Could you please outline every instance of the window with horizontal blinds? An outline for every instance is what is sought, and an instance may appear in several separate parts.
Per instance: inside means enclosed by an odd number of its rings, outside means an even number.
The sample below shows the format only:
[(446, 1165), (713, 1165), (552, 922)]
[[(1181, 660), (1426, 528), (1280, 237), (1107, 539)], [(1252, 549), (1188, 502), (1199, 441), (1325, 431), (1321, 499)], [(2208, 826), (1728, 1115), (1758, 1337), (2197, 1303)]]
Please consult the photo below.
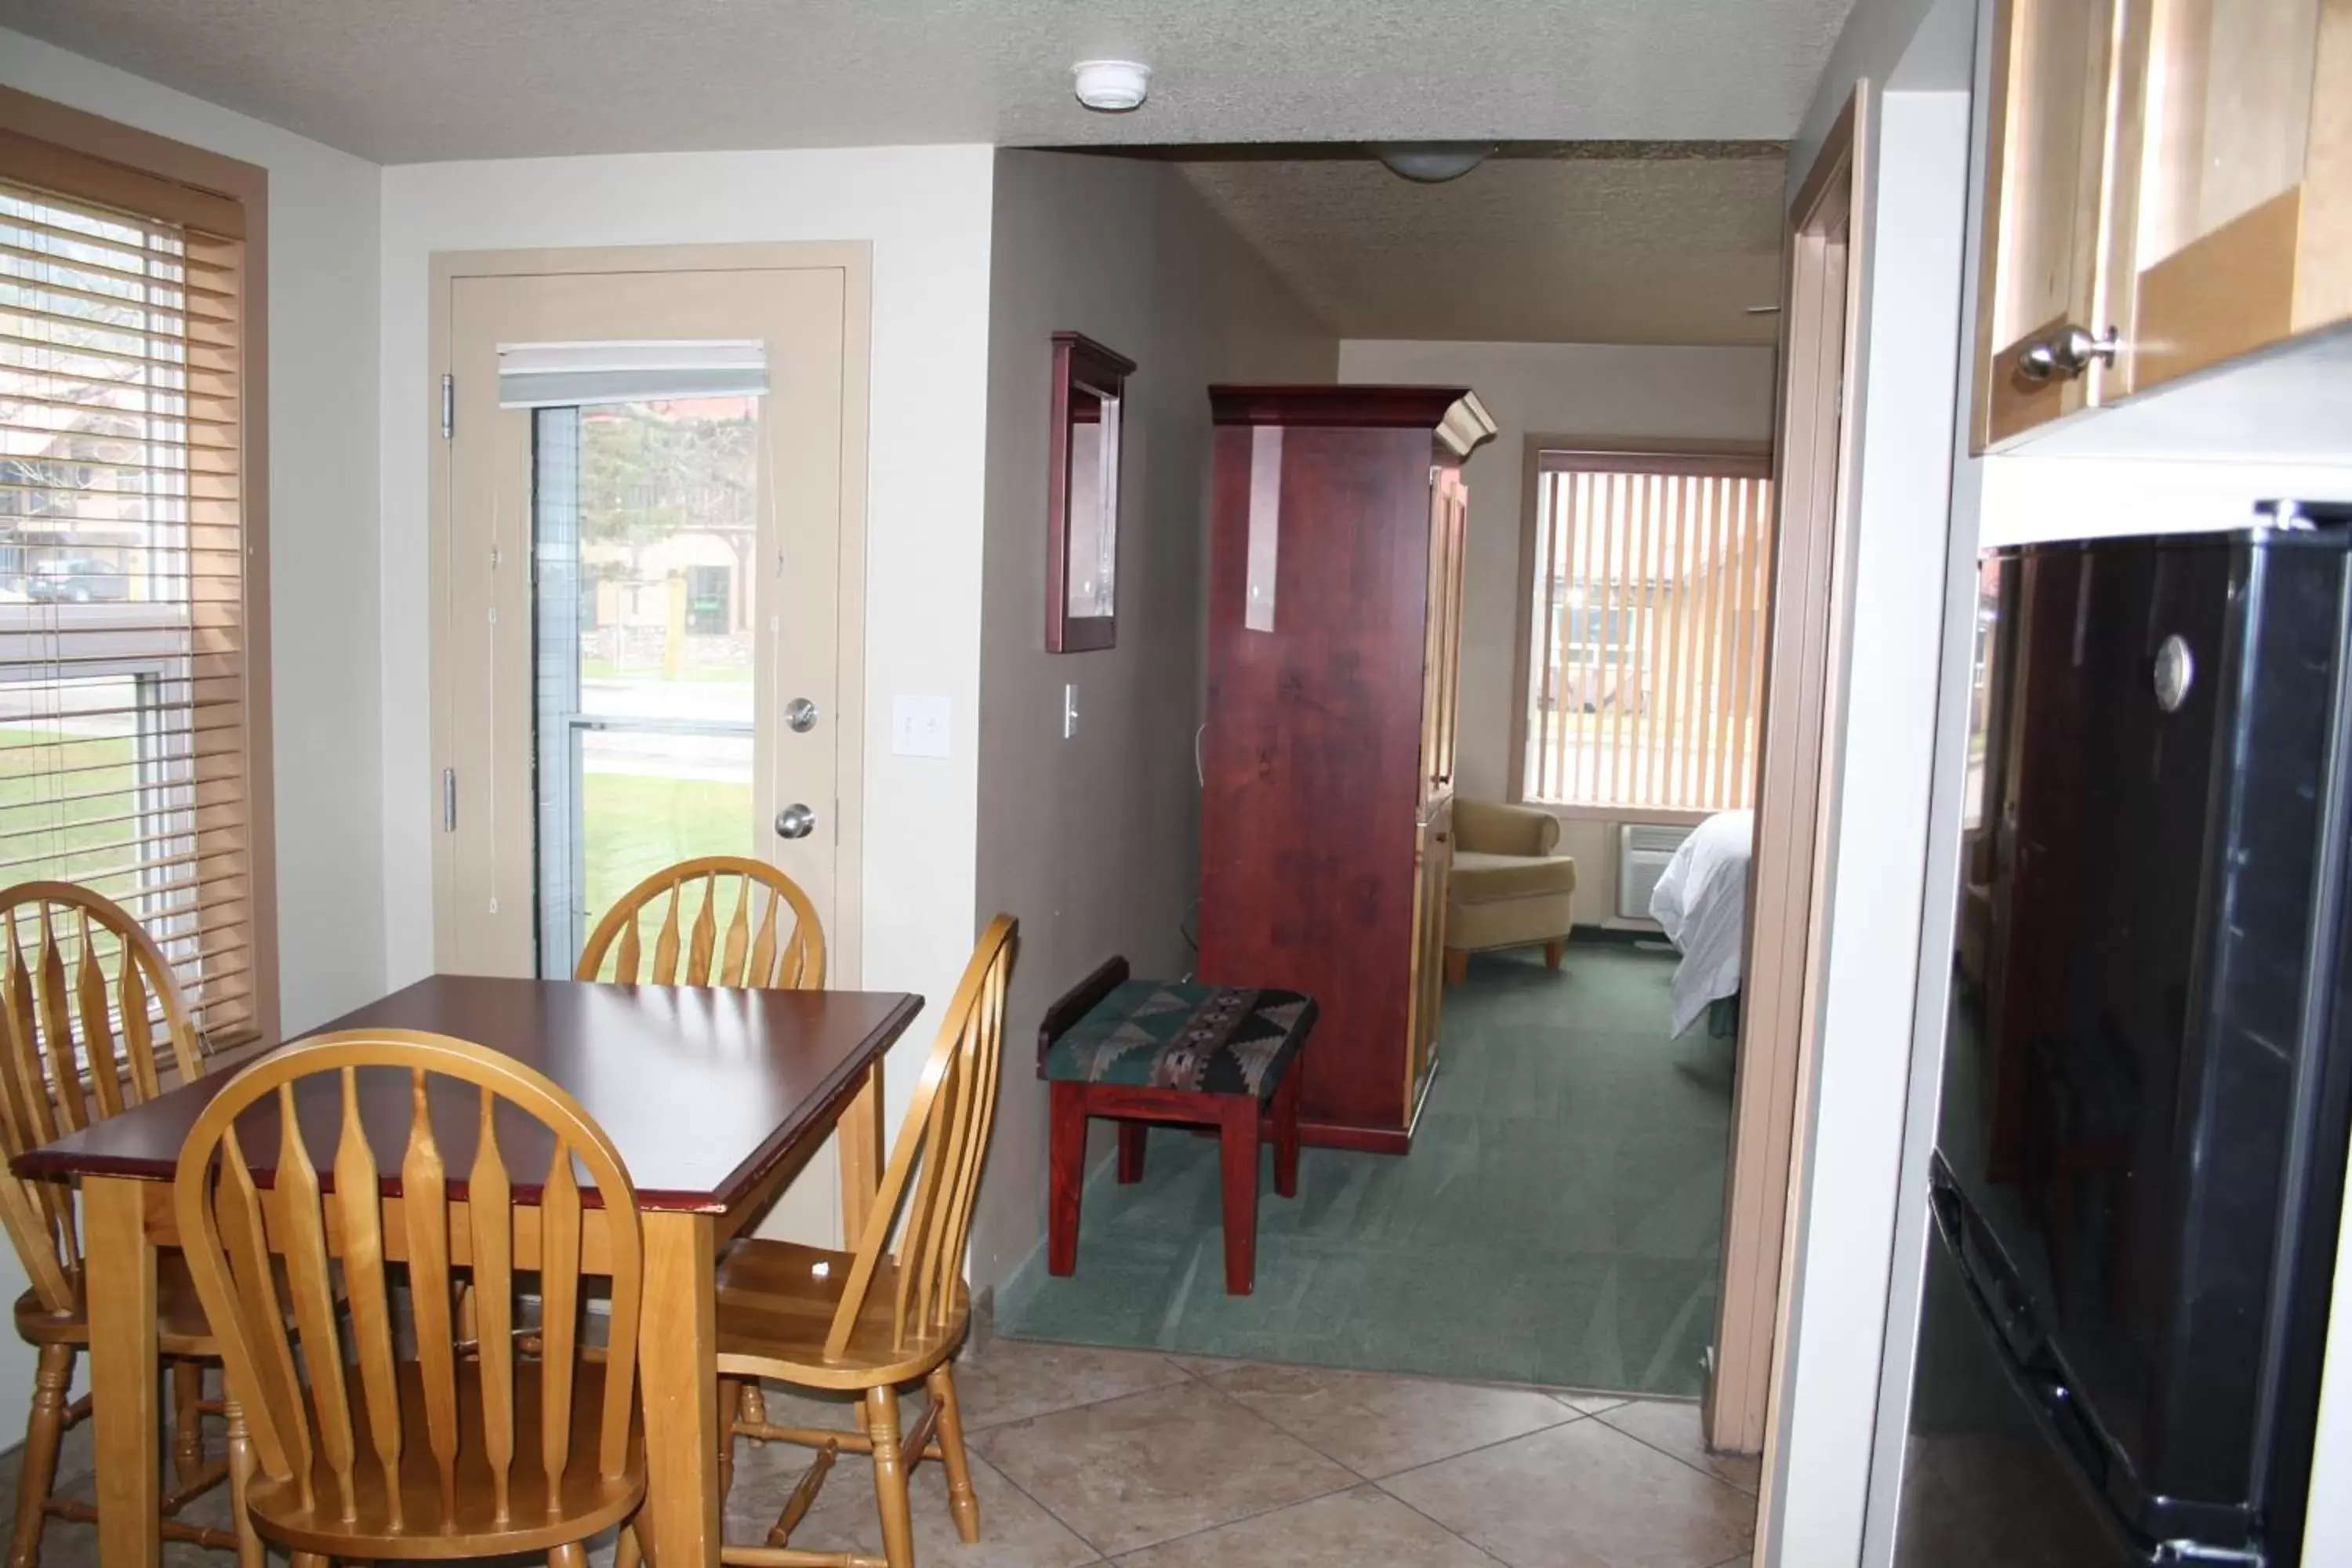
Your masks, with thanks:
[[(38, 177), (76, 164), (70, 154), (0, 140), (0, 886), (43, 879), (78, 883), (114, 899), (141, 921), (165, 952), (201, 1029), (215, 1047), (250, 1037), (259, 1025), (254, 848), (259, 830), (252, 760), (245, 488), (245, 241), (236, 205), (157, 179), (152, 211), (117, 204), (142, 193), (138, 175), (92, 160), (99, 201)], [(188, 223), (191, 208), (217, 221)]]
[(1771, 488), (1765, 458), (1713, 455), (1542, 452), (1538, 464), (1522, 794), (1530, 800), (1576, 805), (1714, 812), (1753, 805), (1769, 584)]

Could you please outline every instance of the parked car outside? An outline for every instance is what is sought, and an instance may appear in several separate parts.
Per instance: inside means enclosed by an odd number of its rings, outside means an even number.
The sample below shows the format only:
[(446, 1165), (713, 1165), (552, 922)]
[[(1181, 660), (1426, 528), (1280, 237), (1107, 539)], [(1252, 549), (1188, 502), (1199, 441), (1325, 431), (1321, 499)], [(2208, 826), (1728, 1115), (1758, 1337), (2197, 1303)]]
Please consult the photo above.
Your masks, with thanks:
[(36, 563), (26, 579), (26, 596), (33, 601), (82, 603), (127, 601), (131, 595), (130, 575), (113, 563), (97, 557), (62, 557)]

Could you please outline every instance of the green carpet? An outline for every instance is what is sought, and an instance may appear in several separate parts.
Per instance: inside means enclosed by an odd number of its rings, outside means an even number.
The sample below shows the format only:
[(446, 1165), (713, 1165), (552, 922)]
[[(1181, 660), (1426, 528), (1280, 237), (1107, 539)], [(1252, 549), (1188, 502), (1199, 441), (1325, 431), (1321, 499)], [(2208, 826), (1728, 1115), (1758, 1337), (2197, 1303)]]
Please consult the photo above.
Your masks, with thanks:
[(1439, 1075), (1411, 1154), (1403, 1158), (1309, 1148), (1302, 1155), (1298, 1196), (1286, 1200), (1263, 1188), (1255, 1294), (1233, 1299), (1223, 1293), (1215, 1143), (1178, 1130), (1154, 1130), (1143, 1182), (1122, 1188), (1104, 1166), (1086, 1191), (1076, 1275), (1060, 1280), (1045, 1274), (1043, 1248), (999, 1294), (997, 1329), (1007, 1336), (1632, 1393), (1697, 1394), (1715, 1313), (1730, 1095), (1731, 1046), (1699, 1025), (1679, 1041), (1665, 1038), (1672, 956), (1597, 940), (1573, 943), (1560, 973), (1547, 972), (1534, 952), (1474, 958), (1468, 983), (1446, 993)]

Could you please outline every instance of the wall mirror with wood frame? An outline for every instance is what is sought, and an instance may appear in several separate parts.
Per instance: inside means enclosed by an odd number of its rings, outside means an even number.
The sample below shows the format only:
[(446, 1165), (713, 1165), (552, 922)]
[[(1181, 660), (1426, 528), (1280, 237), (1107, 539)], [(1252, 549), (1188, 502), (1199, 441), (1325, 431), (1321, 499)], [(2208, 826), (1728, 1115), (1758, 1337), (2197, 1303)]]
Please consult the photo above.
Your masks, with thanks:
[(1111, 647), (1115, 642), (1121, 431), (1125, 381), (1136, 369), (1134, 363), (1079, 333), (1054, 333), (1048, 526), (1046, 649), (1057, 653)]

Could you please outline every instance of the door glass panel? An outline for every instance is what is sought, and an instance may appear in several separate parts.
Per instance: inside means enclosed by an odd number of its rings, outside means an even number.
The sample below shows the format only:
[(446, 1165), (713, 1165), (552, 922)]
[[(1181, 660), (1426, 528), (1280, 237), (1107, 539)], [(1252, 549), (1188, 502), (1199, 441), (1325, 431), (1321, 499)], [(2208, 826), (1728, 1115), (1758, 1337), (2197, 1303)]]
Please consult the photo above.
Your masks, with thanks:
[(745, 396), (669, 399), (541, 409), (533, 415), (539, 973), (568, 977), (590, 924), (642, 877), (684, 858), (754, 852), (753, 558), (758, 545), (758, 400)]

